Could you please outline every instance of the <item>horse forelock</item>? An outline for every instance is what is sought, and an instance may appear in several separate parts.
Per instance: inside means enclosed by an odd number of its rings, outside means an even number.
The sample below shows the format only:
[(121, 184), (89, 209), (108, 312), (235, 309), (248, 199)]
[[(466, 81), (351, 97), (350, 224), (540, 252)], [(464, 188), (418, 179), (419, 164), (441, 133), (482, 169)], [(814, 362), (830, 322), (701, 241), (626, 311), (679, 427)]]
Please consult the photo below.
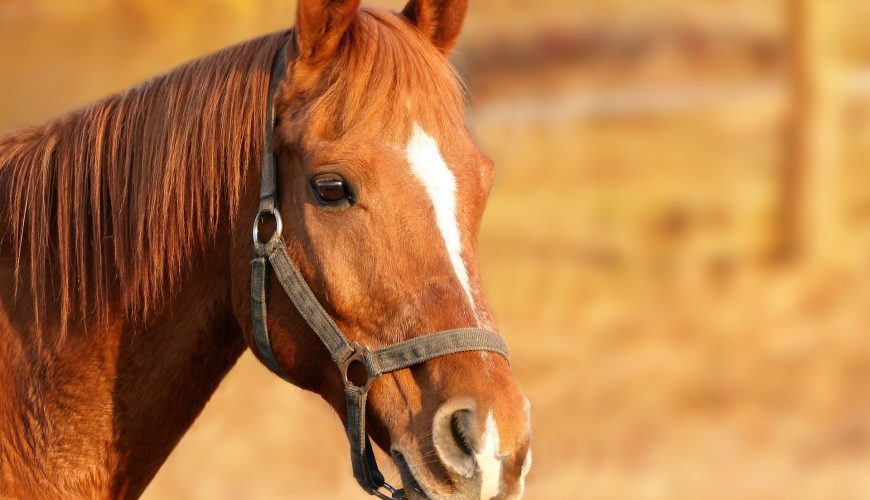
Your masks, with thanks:
[[(321, 67), (309, 68), (296, 66), (298, 76), (284, 85), (294, 87), (286, 89), (277, 103), (279, 110), (292, 108), (293, 123), (286, 124), (296, 132), (310, 134), (320, 139), (340, 137), (362, 127), (369, 134), (403, 144), (408, 140), (415, 122), (425, 123), (427, 127), (445, 132), (465, 130), (464, 103), (465, 99), (463, 83), (450, 62), (403, 17), (382, 9), (363, 7), (345, 34), (342, 43), (333, 58)], [(307, 71), (317, 74), (312, 81), (304, 76)]]

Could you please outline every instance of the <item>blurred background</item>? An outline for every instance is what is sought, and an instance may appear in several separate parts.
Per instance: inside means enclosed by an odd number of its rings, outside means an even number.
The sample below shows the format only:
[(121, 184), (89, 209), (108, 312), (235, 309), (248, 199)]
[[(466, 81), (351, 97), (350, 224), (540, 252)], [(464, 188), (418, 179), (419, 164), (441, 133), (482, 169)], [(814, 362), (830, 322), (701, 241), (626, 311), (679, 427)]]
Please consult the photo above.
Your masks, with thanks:
[[(482, 227), (480, 256), (485, 287), (512, 351), (515, 373), (533, 402), (535, 462), (526, 493), (530, 499), (870, 499), (870, 193), (870, 3), (865, 0), (473, 0), (465, 36), (453, 59), (470, 85), (469, 118), (481, 145), (498, 163), (497, 183)], [(209, 52), (293, 24), (295, 5), (291, 0), (1, 0), (0, 13), (0, 132), (44, 121)], [(145, 499), (365, 498), (354, 484), (339, 421), (319, 398), (283, 384), (246, 353), (147, 490)], [(402, 1), (377, 1), (378, 5), (400, 9)]]

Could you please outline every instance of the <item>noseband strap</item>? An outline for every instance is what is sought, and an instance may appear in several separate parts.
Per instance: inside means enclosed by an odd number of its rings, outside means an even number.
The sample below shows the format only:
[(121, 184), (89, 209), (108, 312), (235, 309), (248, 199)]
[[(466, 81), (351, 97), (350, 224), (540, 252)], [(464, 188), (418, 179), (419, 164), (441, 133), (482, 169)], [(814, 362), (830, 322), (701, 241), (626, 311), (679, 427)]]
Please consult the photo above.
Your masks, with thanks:
[[(354, 476), (362, 488), (370, 494), (386, 499), (405, 498), (404, 492), (387, 484), (378, 468), (370, 441), (365, 430), (366, 402), (369, 389), (381, 375), (421, 364), (438, 357), (468, 351), (489, 351), (508, 358), (507, 346), (501, 337), (492, 331), (475, 328), (463, 328), (429, 334), (374, 350), (348, 339), (324, 309), (291, 259), (281, 233), (282, 225), (277, 206), (277, 189), (275, 156), (272, 142), (275, 120), (273, 102), (274, 95), (286, 71), (286, 51), (282, 48), (275, 61), (269, 92), (265, 144), (261, 169), (260, 205), (254, 224), (254, 257), (251, 263), (251, 303), (253, 326), (253, 342), (260, 359), (271, 371), (289, 381), (272, 348), (267, 326), (267, 289), (270, 268), (295, 307), (326, 348), (340, 372), (343, 379), (347, 413), (345, 426), (350, 448)], [(278, 227), (268, 242), (262, 243), (258, 237), (259, 222), (265, 214), (274, 215)], [(347, 373), (355, 363), (366, 369), (366, 380), (358, 386)]]

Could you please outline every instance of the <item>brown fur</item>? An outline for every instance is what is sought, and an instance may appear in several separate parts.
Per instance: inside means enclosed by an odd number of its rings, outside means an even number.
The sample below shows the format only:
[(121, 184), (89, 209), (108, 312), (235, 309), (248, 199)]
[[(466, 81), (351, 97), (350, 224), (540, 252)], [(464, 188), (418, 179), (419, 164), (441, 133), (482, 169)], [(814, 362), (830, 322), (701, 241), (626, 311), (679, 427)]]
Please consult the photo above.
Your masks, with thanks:
[[(479, 319), (492, 326), (475, 261), (476, 236), (492, 177), (492, 164), (475, 146), (464, 126), (461, 88), (445, 57), (418, 26), (393, 13), (356, 9), (358, 0), (324, 2), (301, 0), (296, 35), (276, 33), (192, 63), (137, 88), (39, 128), (14, 133), (0, 141), (0, 281), (16, 285), (0, 289), (0, 497), (135, 497), (143, 490), (250, 340), (249, 278), (250, 226), (258, 202), (257, 189), (270, 67), (283, 42), (289, 44), (287, 77), (275, 99), (280, 202), (289, 252), (321, 302), (351, 339), (376, 347), (437, 330), (467, 326)], [(516, 475), (529, 444), (523, 400), (507, 364), (498, 356), (466, 352), (386, 376), (374, 385), (369, 401), (369, 431), (382, 448), (400, 447), (428, 485), (457, 495), (466, 492), (437, 461), (422, 459), (433, 452), (431, 419), (440, 405), (450, 398), (472, 398), (479, 409), (478, 425), (490, 410), (501, 429), (505, 494), (517, 490)], [(433, 235), (431, 203), (409, 170), (401, 149), (414, 122), (435, 136), (458, 181), (458, 216), (476, 307), (474, 311), (458, 286), (438, 235)], [(341, 381), (325, 350), (274, 281), (271, 285), (269, 325), (277, 357), (295, 384), (321, 394), (344, 417)], [(308, 179), (323, 171), (343, 174), (359, 197), (355, 206), (328, 210), (314, 202)]]

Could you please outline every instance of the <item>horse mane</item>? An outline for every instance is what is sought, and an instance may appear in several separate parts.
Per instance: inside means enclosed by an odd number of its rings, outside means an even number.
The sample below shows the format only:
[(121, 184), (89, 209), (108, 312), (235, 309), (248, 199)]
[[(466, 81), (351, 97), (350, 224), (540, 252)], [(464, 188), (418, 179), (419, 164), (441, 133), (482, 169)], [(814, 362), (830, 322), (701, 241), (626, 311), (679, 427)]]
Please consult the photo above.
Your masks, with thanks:
[[(241, 44), (192, 62), (119, 95), (114, 96), (38, 128), (23, 130), (0, 138), (0, 192), (5, 200), (6, 231), (11, 237), (2, 248), (14, 250), (16, 297), (20, 282), (28, 280), (38, 329), (48, 298), (59, 301), (60, 327), (63, 333), (72, 314), (80, 313), (83, 319), (94, 313), (106, 318), (110, 287), (119, 285), (125, 306), (142, 316), (162, 300), (167, 289), (171, 289), (196, 243), (214, 235), (220, 219), (236, 210), (248, 166), (260, 157), (264, 134), (269, 81), (272, 63), (282, 44), (288, 40), (287, 34), (274, 34)], [(54, 290), (54, 297), (46, 297), (46, 290)]]
[[(193, 251), (215, 236), (221, 219), (236, 214), (249, 166), (258, 164), (262, 154), (270, 74), (275, 55), (293, 38), (284, 32), (249, 41), (187, 64), (149, 82), (40, 127), (15, 132), (0, 139), (0, 196), (5, 200), (5, 234), (0, 237), (0, 249), (14, 251), (16, 297), (20, 283), (28, 282), (38, 328), (49, 299), (58, 301), (62, 336), (72, 316), (107, 318), (111, 291), (118, 289), (125, 313), (142, 319), (157, 307), (178, 282)], [(278, 112), (292, 108), (294, 123), (327, 123), (331, 133), (340, 134), (358, 123), (398, 130), (412, 118), (455, 130), (464, 123), (462, 85), (451, 65), (410, 23), (393, 13), (376, 9), (361, 9), (311, 100), (279, 93)]]

